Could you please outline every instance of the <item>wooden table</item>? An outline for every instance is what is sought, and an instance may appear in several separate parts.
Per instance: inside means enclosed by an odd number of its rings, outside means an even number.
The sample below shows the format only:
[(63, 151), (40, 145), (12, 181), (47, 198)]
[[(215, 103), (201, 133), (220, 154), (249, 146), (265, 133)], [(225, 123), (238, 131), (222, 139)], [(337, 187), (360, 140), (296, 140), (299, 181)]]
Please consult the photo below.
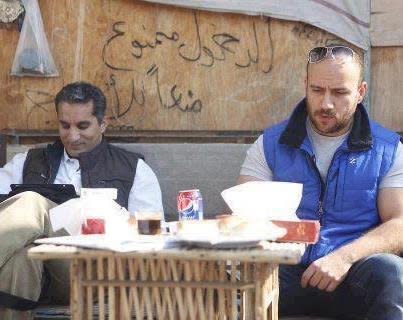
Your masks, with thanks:
[(71, 263), (70, 271), (71, 277), (71, 308), (72, 319), (94, 319), (94, 305), (98, 307), (99, 319), (133, 319), (168, 319), (172, 320), (183, 319), (248, 319), (253, 320), (263, 319), (278, 320), (278, 263), (293, 264), (298, 263), (303, 253), (304, 245), (292, 243), (265, 243), (262, 249), (226, 250), (209, 250), (180, 248), (124, 253), (101, 250), (93, 250), (67, 246), (41, 245), (29, 250), (29, 256), (36, 259), (69, 259)]

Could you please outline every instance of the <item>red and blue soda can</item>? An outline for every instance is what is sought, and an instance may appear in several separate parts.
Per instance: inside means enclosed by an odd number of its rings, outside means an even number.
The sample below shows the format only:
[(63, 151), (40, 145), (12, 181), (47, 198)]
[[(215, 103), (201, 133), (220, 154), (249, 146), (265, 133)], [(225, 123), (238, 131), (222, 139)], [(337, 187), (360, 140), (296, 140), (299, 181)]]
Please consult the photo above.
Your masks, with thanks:
[(203, 220), (203, 202), (201, 194), (199, 189), (189, 190), (179, 191), (177, 199), (177, 204), (178, 210), (179, 220)]

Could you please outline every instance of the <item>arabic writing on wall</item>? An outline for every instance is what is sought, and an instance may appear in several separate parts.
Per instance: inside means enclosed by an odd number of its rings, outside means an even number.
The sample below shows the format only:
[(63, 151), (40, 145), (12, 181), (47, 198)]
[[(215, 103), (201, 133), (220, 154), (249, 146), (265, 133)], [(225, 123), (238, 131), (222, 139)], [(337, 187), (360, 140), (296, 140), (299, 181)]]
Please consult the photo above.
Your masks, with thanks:
[[(278, 121), (284, 118), (303, 93), (303, 88), (298, 84), (303, 76), (307, 49), (313, 45), (325, 44), (332, 40), (333, 36), (316, 28), (301, 23), (289, 22), (263, 17), (232, 14), (223, 14), (162, 6), (151, 6), (144, 2), (110, 2), (106, 11), (106, 2), (92, 11), (91, 19), (87, 19), (79, 28), (83, 38), (81, 51), (77, 51), (78, 36), (59, 30), (57, 34), (60, 44), (52, 43), (56, 57), (63, 75), (57, 82), (27, 82), (22, 91), (26, 128), (57, 128), (57, 120), (54, 116), (53, 97), (63, 84), (80, 79), (93, 82), (102, 88), (107, 96), (110, 127), (114, 130), (131, 132), (135, 130), (260, 130), (271, 121)], [(76, 27), (78, 21), (72, 21), (64, 30)]]
[[(123, 117), (136, 106), (143, 108), (148, 104), (147, 95), (145, 89), (145, 82), (151, 82), (155, 86), (151, 89), (157, 96), (160, 107), (164, 109), (175, 109), (185, 113), (201, 113), (205, 105), (197, 90), (186, 84), (173, 81), (165, 85), (167, 89), (164, 93), (161, 84), (161, 73), (172, 72), (172, 63), (181, 64), (191, 64), (193, 68), (202, 68), (213, 69), (219, 64), (225, 64), (225, 71), (234, 72), (240, 68), (249, 68), (256, 65), (262, 73), (269, 73), (272, 68), (272, 47), (270, 31), (270, 19), (252, 21), (249, 33), (253, 35), (253, 41), (247, 41), (237, 34), (241, 30), (229, 30), (230, 28), (219, 29), (215, 26), (208, 25), (209, 32), (202, 32), (197, 12), (193, 11), (192, 16), (193, 37), (189, 38), (177, 29), (167, 30), (163, 28), (151, 31), (143, 24), (138, 28), (141, 32), (130, 32), (134, 27), (126, 21), (117, 21), (111, 26), (112, 34), (105, 42), (102, 52), (102, 62), (111, 71), (106, 83), (113, 93), (113, 119), (118, 119)], [(121, 85), (129, 85), (131, 98), (124, 106), (119, 95)], [(177, 58), (167, 62), (163, 57), (168, 50)], [(116, 45), (121, 48), (119, 57), (113, 56), (109, 53), (115, 51)], [(126, 80), (129, 73), (130, 81), (123, 84), (120, 80), (123, 73)], [(252, 43), (252, 47), (245, 46), (245, 43)], [(156, 62), (155, 57), (161, 58)]]

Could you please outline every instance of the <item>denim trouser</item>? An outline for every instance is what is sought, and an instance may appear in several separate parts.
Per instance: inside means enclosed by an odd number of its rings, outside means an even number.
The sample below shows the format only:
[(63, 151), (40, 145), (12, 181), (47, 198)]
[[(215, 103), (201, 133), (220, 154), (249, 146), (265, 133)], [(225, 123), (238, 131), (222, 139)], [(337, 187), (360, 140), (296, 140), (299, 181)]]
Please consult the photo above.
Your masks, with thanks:
[(339, 319), (398, 320), (403, 320), (403, 259), (397, 255), (389, 254), (375, 254), (359, 261), (352, 266), (343, 282), (332, 292), (323, 291), (312, 287), (302, 288), (300, 284), (301, 277), (307, 266), (297, 265), (281, 265), (279, 274), (280, 280), (280, 299), (279, 304), (280, 316), (291, 315), (311, 315), (326, 316)]

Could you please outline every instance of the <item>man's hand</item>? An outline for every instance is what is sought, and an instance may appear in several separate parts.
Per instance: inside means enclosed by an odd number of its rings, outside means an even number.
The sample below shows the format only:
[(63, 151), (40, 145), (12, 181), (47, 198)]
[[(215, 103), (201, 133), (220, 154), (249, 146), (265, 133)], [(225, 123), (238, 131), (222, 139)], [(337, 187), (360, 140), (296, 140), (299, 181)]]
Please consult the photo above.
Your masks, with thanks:
[(325, 290), (329, 292), (334, 291), (339, 284), (343, 281), (352, 265), (353, 264), (336, 252), (334, 252), (317, 260), (312, 263), (305, 271), (302, 276), (301, 281), (301, 286), (304, 288), (308, 286), (316, 287), (321, 290)]

